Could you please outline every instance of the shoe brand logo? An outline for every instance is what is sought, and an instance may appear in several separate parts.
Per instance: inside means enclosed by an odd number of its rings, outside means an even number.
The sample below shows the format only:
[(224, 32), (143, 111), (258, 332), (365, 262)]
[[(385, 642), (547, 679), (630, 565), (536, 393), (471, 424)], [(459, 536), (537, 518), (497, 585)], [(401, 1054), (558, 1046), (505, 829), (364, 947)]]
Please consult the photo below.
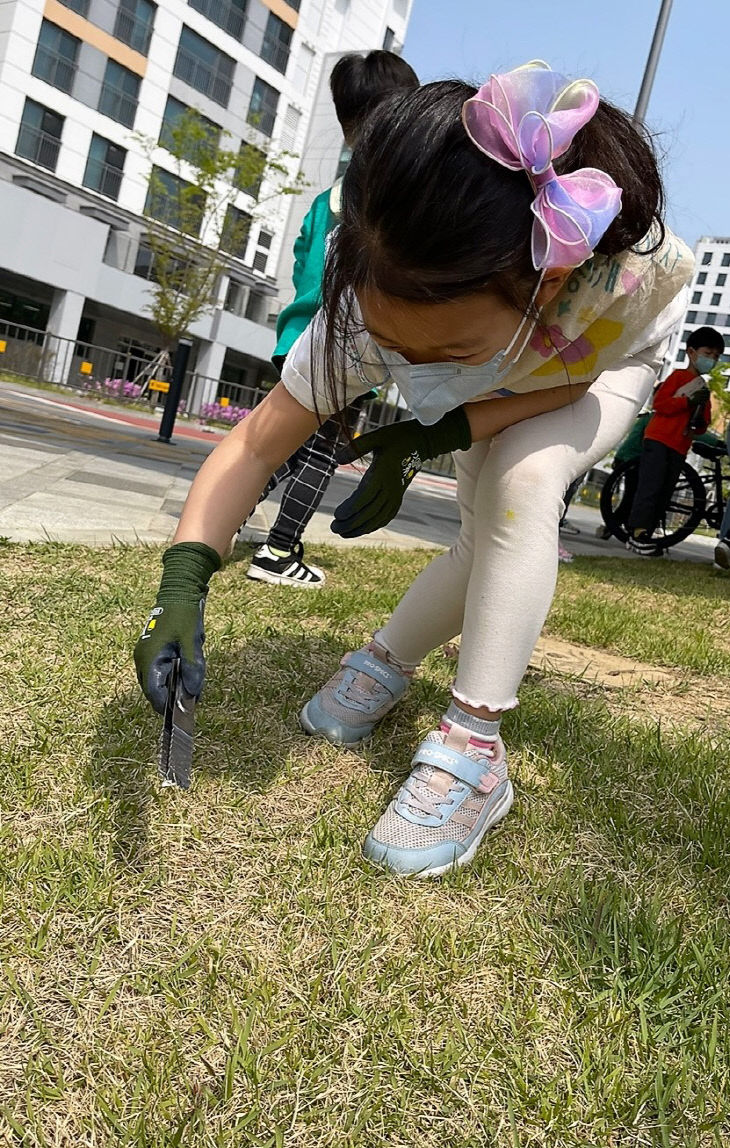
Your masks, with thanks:
[(432, 760), (441, 762), (454, 765), (454, 760), (452, 755), (447, 753), (429, 749), (424, 750), (424, 757), (427, 757)]

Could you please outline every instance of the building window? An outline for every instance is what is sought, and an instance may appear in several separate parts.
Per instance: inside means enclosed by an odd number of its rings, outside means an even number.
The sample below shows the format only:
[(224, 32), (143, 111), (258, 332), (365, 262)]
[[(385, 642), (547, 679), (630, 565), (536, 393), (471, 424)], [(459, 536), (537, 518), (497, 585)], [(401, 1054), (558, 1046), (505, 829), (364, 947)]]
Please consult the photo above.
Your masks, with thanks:
[(724, 253), (722, 257), (721, 266), (726, 267), (730, 267), (730, 253)]
[(258, 129), (263, 134), (270, 137), (273, 133), (276, 117), (278, 102), (280, 94), (278, 90), (257, 77), (254, 83), (247, 116), (247, 122)]
[(128, 127), (133, 127), (137, 108), (140, 80), (138, 76), (109, 58), (107, 64), (99, 100), (98, 111), (112, 119)]
[(225, 310), (243, 318), (245, 312), (248, 292), (246, 287), (241, 283), (231, 278), (229, 282), (224, 307)]
[(181, 33), (178, 50), (173, 71), (174, 75), (222, 106), (227, 107), (230, 96), (235, 63), (234, 59), (216, 49), (213, 45), (184, 25)]
[(716, 279), (716, 287), (723, 287), (726, 285), (727, 273), (718, 273)]
[(269, 63), (279, 72), (285, 73), (288, 65), (291, 43), (293, 32), (292, 28), (270, 11), (267, 21), (260, 54), (262, 59)]
[(89, 0), (59, 0), (63, 5), (86, 19), (89, 7)]
[(710, 265), (712, 260), (712, 251), (705, 251), (702, 256), (702, 265)]
[(246, 17), (247, 0), (188, 0), (189, 5), (239, 41), (242, 40)]
[(395, 42), (395, 33), (393, 29), (389, 27), (386, 27), (382, 47), (386, 51), (393, 51), (393, 47)]
[(686, 356), (686, 353), (684, 349), (680, 349), (677, 353), (676, 359), (678, 363), (683, 362)]
[(704, 318), (704, 322), (708, 324), (714, 324), (717, 320), (717, 312), (707, 312)]
[[(175, 139), (175, 129), (184, 115), (192, 110), (186, 105), (172, 96), (168, 96), (159, 137), (159, 144), (163, 147), (177, 155), (180, 150), (180, 140)], [(222, 127), (195, 110), (194, 115), (206, 135), (198, 141), (186, 141), (188, 147), (192, 146), (195, 151), (199, 144), (200, 156), (190, 154), (183, 158), (188, 158), (191, 162), (196, 163), (198, 159), (204, 159), (206, 154), (212, 154), (219, 148)]]
[(254, 199), (258, 198), (263, 180), (266, 164), (266, 152), (245, 141), (241, 143), (236, 185), (241, 192), (251, 195)]
[(245, 318), (257, 323), (265, 323), (268, 309), (268, 297), (262, 293), (253, 290), (249, 290), (245, 312)]
[(156, 13), (156, 5), (149, 0), (119, 0), (115, 24), (114, 36), (122, 41), (135, 50), (146, 56), (148, 52)]
[(82, 186), (90, 188), (114, 200), (118, 200), (126, 155), (126, 150), (118, 145), (94, 133), (91, 142)]
[(59, 154), (64, 118), (53, 111), (30, 99), (26, 99), (20, 126), (17, 144), (15, 150), (16, 154), (52, 171), (55, 171)]
[(81, 41), (54, 24), (44, 19), (41, 26), (32, 70), (32, 74), (64, 92), (71, 92), (76, 71), (78, 51)]
[(138, 248), (133, 274), (150, 281), (154, 280), (153, 268), (154, 262), (154, 256), (152, 250), (148, 244), (141, 242)]
[(251, 224), (251, 216), (232, 205), (228, 205), (219, 243), (220, 249), (242, 260), (245, 256)]
[(167, 225), (190, 235), (198, 236), (201, 228), (205, 206), (205, 197), (199, 188), (162, 168), (153, 166), (144, 210), (145, 214)]
[(697, 311), (687, 311), (687, 321), (691, 323), (697, 323)]
[(701, 295), (702, 295), (701, 291), (695, 291), (692, 295), (691, 300), (692, 304), (699, 304), (701, 301)]
[(707, 278), (707, 272), (700, 272), (697, 276), (697, 281), (698, 285), (705, 285)]
[(721, 299), (721, 292), (716, 292), (712, 294), (711, 301), (711, 306), (716, 306), (720, 305)]

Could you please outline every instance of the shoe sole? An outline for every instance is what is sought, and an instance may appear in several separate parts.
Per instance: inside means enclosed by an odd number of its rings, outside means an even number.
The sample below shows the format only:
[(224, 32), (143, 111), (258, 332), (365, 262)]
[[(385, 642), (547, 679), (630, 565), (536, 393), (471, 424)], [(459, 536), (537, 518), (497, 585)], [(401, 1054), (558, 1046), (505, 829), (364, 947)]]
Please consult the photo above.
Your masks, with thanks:
[(304, 581), (284, 575), (262, 570), (254, 569), (249, 569), (246, 574), (249, 579), (276, 585), (286, 585), (309, 589), (320, 589), (323, 585), (325, 580), (319, 581)]

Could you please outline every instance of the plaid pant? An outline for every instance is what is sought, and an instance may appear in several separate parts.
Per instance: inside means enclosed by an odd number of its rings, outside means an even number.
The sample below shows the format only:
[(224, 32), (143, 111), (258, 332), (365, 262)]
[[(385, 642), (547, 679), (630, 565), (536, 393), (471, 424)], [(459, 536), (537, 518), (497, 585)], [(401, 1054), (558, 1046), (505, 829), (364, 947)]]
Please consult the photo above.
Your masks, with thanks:
[(329, 418), (276, 472), (269, 481), (259, 501), (263, 500), (281, 483), (288, 482), (281, 501), (280, 509), (267, 540), (269, 546), (289, 552), (297, 546), (308, 523), (319, 505), (337, 465), (335, 456), (337, 448), (346, 440), (337, 421)]

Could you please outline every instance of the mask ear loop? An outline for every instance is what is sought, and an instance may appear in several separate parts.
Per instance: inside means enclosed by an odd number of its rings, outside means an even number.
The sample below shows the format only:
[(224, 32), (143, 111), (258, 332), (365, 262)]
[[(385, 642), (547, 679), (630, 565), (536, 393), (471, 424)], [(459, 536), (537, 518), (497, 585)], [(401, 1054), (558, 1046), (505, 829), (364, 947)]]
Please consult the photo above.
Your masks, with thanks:
[(527, 344), (534, 332), (538, 322), (540, 308), (535, 308), (534, 319), (532, 314), (534, 305), (544, 277), (545, 269), (542, 269), (523, 317), (505, 352), (506, 361), (522, 331), (529, 319), (533, 319), (515, 355), (506, 365), (505, 370), (515, 365), (523, 353)]

